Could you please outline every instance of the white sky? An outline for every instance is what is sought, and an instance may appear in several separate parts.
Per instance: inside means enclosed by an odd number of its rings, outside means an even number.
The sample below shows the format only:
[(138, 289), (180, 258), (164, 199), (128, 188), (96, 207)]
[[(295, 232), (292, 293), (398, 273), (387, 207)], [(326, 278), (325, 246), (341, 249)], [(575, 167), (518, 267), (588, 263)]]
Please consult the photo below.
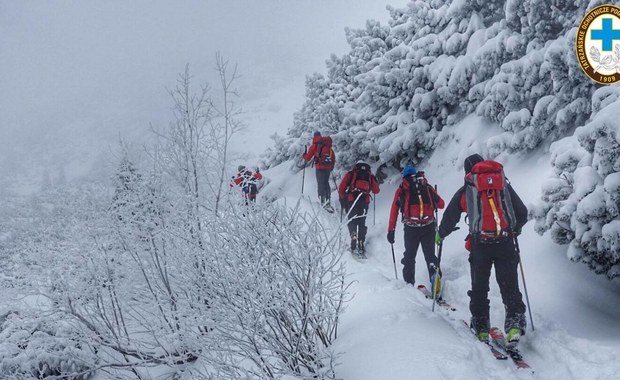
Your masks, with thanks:
[[(247, 119), (254, 131), (265, 128), (265, 134), (287, 128), (292, 122), (292, 113), (300, 107), (304, 93), (304, 76), (315, 71), (325, 72), (324, 62), (331, 52), (341, 54), (348, 50), (344, 34), (345, 26), (362, 27), (367, 19), (387, 20), (386, 2), (402, 7), (406, 0), (276, 0), (168, 1), (22, 1), (0, 0), (0, 148), (5, 153), (38, 156), (31, 161), (25, 157), (23, 162), (50, 167), (59, 161), (84, 161), (102, 146), (114, 145), (120, 130), (130, 138), (138, 138), (149, 123), (164, 125), (171, 119), (170, 102), (165, 89), (173, 86), (177, 75), (187, 62), (197, 79), (205, 80), (212, 72), (216, 50), (237, 64), (243, 77), (240, 88)], [(77, 146), (86, 146), (84, 153), (76, 154)]]

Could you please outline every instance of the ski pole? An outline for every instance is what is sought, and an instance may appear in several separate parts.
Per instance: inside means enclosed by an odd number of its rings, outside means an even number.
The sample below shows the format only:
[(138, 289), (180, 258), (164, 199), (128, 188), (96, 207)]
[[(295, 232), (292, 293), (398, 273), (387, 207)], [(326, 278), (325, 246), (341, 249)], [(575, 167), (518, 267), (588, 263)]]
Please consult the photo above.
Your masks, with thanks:
[[(304, 189), (305, 177), (305, 173), (306, 163), (304, 160), (303, 165), (302, 183), (301, 193), (303, 196)], [(307, 146), (305, 146), (304, 149), (304, 155), (307, 154)]]
[(376, 224), (376, 196), (377, 195), (373, 196), (373, 226), (377, 225)]
[[(441, 276), (440, 271), (440, 264), (443, 244), (440, 242), (438, 252), (438, 260), (435, 277), (434, 283), (432, 284), (433, 296), (432, 313), (434, 310), (438, 294), (435, 291), (441, 280), (440, 277)], [(433, 195), (431, 198), (433, 205), (435, 216), (435, 229), (436, 235), (438, 230), (438, 209)], [(435, 193), (437, 194), (437, 190), (438, 188), (436, 183), (434, 186)]]
[(529, 315), (532, 328), (532, 331), (535, 331), (531, 309), (527, 288), (524, 275), (524, 271), (522, 261), (520, 257), (520, 250), (517, 237), (516, 236), (514, 237), (515, 249), (518, 257), (520, 269), (521, 274), (526, 298), (528, 313)]
[(395, 260), (395, 255), (394, 250), (393, 243), (390, 243), (391, 247), (392, 256), (393, 260), (395, 276), (395, 277), (398, 281), (397, 270)]
[(432, 312), (434, 312), (435, 305), (437, 300), (439, 296), (435, 290), (439, 285), (441, 281), (440, 261), (441, 261), (443, 243), (439, 243), (438, 257), (438, 261), (436, 269), (435, 277), (434, 282), (432, 285), (433, 302), (432, 307)]

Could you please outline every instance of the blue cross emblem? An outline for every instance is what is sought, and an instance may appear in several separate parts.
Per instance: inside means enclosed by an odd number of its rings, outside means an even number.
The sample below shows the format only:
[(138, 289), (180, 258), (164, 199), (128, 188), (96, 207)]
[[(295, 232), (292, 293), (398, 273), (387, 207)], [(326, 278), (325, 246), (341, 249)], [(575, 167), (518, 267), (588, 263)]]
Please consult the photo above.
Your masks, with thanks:
[(591, 36), (592, 40), (602, 40), (602, 51), (613, 51), (613, 40), (620, 40), (620, 30), (614, 30), (613, 27), (611, 18), (604, 18), (602, 21), (602, 30), (591, 30)]

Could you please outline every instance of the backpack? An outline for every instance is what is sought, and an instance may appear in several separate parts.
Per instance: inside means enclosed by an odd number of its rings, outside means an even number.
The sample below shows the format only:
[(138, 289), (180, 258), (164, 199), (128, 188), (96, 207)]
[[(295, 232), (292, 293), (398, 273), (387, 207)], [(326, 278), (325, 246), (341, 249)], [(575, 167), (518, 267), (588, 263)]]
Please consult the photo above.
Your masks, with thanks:
[(404, 224), (411, 226), (424, 226), (430, 224), (435, 220), (434, 213), (436, 206), (428, 184), (423, 172), (419, 172), (414, 176), (408, 176), (403, 178), (403, 182), (400, 187), (401, 189), (399, 202), (402, 215), (402, 220)]
[(358, 163), (352, 171), (352, 175), (350, 181), (348, 185), (348, 193), (357, 193), (361, 192), (367, 194), (371, 191), (371, 171), (369, 165), (364, 163)]
[(258, 194), (258, 189), (254, 175), (251, 171), (245, 171), (239, 174), (243, 177), (241, 185), (243, 193), (252, 196), (256, 196), (254, 195)]
[(488, 240), (493, 239), (503, 239), (507, 237), (517, 223), (510, 195), (507, 188), (508, 183), (503, 172), (503, 166), (496, 161), (488, 160), (477, 163), (473, 166), (470, 173), (465, 178), (465, 195), (470, 234), (476, 239)]
[(317, 145), (317, 149), (315, 159), (316, 157), (316, 162), (320, 163), (320, 164), (329, 166), (334, 164), (333, 159), (332, 140), (330, 136), (326, 136), (321, 139)]

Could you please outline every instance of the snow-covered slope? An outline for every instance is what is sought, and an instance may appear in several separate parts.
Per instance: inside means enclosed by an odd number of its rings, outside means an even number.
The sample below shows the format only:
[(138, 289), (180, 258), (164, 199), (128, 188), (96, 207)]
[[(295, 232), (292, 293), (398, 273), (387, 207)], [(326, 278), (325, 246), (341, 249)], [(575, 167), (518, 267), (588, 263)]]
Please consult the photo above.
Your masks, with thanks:
[[(431, 303), (419, 292), (402, 281), (400, 259), (404, 250), (401, 226), (396, 231), (395, 255), (399, 280), (395, 279), (390, 246), (386, 240), (388, 213), (398, 178), (391, 178), (392, 183), (383, 184), (377, 199), (374, 226), (372, 204), (367, 222), (369, 228), (368, 247), (369, 259), (362, 264), (343, 252), (352, 284), (351, 291), (354, 296), (343, 315), (335, 350), (342, 352), (338, 375), (348, 380), (403, 379), (512, 379), (528, 377), (516, 370), (510, 362), (497, 361), (487, 351), (485, 346), (475, 341), (461, 320), (469, 318), (467, 290), (470, 282), (467, 254), (463, 246), (466, 227), (462, 221), (460, 229), (445, 240), (442, 258), (442, 269), (444, 273), (444, 296), (458, 311), (448, 312), (441, 309), (431, 312)], [(564, 255), (565, 249), (538, 235), (529, 222), (520, 238), (523, 265), (536, 331), (529, 329), (522, 341), (522, 353), (535, 370), (534, 379), (614, 379), (620, 371), (620, 325), (616, 322), (620, 311), (620, 287), (615, 283), (591, 274), (584, 266), (569, 263)], [(448, 137), (423, 167), (431, 183), (437, 183), (440, 194), (447, 202), (462, 183), (462, 159), (471, 153), (478, 152), (484, 154), (485, 139), (494, 135), (494, 130), (475, 117), (471, 117), (444, 132)], [(527, 205), (538, 198), (540, 183), (549, 175), (548, 156), (544, 151), (528, 155), (499, 157), (515, 189)], [(278, 193), (294, 199), (301, 191), (302, 172), (294, 174), (289, 171), (290, 162), (264, 172), (271, 181), (262, 194), (272, 196)], [(493, 275), (491, 282), (491, 323), (502, 327), (504, 315), (500, 294)], [(316, 190), (313, 170), (306, 170), (304, 194), (314, 200)], [(423, 256), (419, 252), (416, 279), (427, 283)]]

